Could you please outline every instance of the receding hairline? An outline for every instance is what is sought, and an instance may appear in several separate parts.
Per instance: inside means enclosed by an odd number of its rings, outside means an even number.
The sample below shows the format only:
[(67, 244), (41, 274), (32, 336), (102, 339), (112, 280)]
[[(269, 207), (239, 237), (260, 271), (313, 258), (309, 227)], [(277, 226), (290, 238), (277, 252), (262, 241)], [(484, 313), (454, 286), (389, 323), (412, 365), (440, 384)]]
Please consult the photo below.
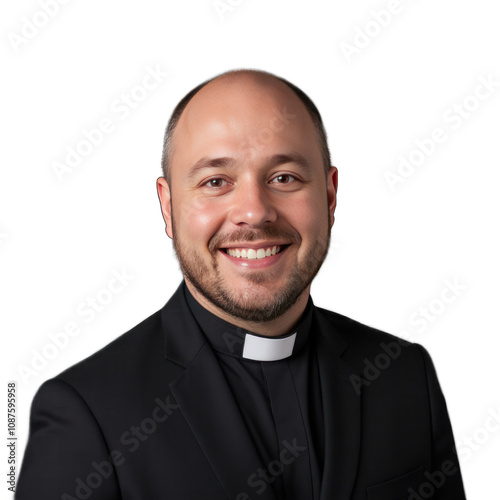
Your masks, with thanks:
[(216, 76), (204, 82), (197, 92), (192, 97), (186, 106), (186, 109), (193, 99), (208, 91), (209, 89), (218, 85), (230, 85), (234, 83), (247, 81), (259, 85), (280, 88), (293, 93), (292, 89), (281, 79), (275, 75), (261, 70), (241, 69), (236, 70), (231, 70)]
[(260, 83), (270, 83), (271, 77), (275, 80), (279, 80), (274, 76), (262, 71), (246, 69), (237, 69), (228, 71), (211, 78), (196, 87), (197, 90), (190, 97), (182, 108), (176, 120), (175, 126), (172, 130), (172, 138), (179, 124), (189, 109), (196, 105), (198, 101), (204, 97), (204, 95), (215, 87), (234, 84), (239, 81), (243, 81), (248, 80)]
[(179, 116), (178, 123), (190, 108), (198, 104), (199, 101), (205, 98), (206, 94), (221, 89), (238, 89), (243, 92), (247, 89), (256, 88), (263, 88), (268, 94), (277, 95), (281, 95), (286, 94), (296, 100), (301, 104), (300, 100), (290, 87), (275, 76), (253, 70), (234, 70), (218, 76), (210, 80), (193, 95)]
[(311, 99), (298, 87), (287, 80), (264, 70), (260, 70), (243, 68), (243, 69), (228, 70), (205, 81), (196, 86), (181, 99), (175, 108), (171, 116), (165, 132), (164, 145), (162, 159), (162, 169), (168, 183), (170, 184), (171, 176), (171, 159), (173, 155), (174, 135), (176, 128), (186, 109), (194, 98), (204, 90), (206, 91), (211, 86), (237, 80), (249, 79), (259, 84), (264, 84), (271, 85), (275, 88), (281, 88), (286, 92), (291, 92), (294, 98), (297, 98), (305, 109), (312, 120), (317, 136), (325, 170), (325, 176), (328, 171), (331, 163), (330, 154), (328, 147), (326, 132), (323, 125), (319, 111)]
[(299, 102), (299, 105), (303, 106), (307, 115), (307, 109), (292, 89), (285, 83), (276, 76), (264, 71), (247, 69), (239, 69), (237, 70), (231, 70), (221, 74), (206, 81), (190, 99), (185, 105), (177, 118), (175, 125), (171, 131), (171, 140), (169, 154), (169, 160), (171, 160), (174, 151), (175, 137), (175, 132), (181, 124), (183, 118), (190, 109), (198, 104), (200, 100), (204, 98), (206, 93), (211, 91), (215, 88), (226, 85), (230, 86), (235, 84), (248, 82), (250, 85), (255, 84), (259, 86), (268, 87), (279, 92), (284, 92)]

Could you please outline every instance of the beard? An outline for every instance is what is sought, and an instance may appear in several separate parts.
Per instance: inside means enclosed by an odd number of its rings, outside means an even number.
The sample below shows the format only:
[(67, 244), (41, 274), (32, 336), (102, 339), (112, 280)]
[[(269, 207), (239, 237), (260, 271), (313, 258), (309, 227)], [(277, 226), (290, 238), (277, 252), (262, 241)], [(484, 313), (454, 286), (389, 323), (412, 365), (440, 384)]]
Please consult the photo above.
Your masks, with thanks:
[(264, 240), (280, 240), (290, 242), (290, 246), (285, 251), (300, 247), (302, 240), (298, 232), (290, 228), (282, 228), (275, 225), (263, 226), (255, 230), (243, 229), (227, 234), (216, 234), (209, 242), (209, 249), (211, 256), (211, 265), (207, 265), (201, 255), (189, 245), (184, 245), (179, 236), (171, 209), (174, 250), (184, 277), (192, 284), (199, 293), (221, 310), (236, 318), (250, 322), (267, 322), (278, 318), (294, 305), (298, 298), (309, 285), (318, 272), (327, 256), (330, 243), (331, 231), (330, 216), (328, 225), (323, 234), (318, 236), (302, 262), (298, 262), (297, 255), (290, 274), (286, 276), (284, 284), (270, 296), (259, 301), (258, 293), (252, 293), (252, 284), (263, 286), (267, 283), (274, 283), (275, 277), (272, 270), (254, 270), (243, 278), (248, 283), (243, 292), (233, 291), (219, 268), (217, 257), (220, 248), (224, 248), (232, 242)]

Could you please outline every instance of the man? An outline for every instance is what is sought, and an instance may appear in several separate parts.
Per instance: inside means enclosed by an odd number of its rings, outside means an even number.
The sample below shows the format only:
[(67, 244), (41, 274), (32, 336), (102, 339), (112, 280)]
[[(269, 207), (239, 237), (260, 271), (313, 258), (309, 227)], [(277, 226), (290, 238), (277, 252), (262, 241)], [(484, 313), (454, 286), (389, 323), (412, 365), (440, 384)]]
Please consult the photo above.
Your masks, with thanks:
[(332, 166), (320, 115), (311, 100), (293, 84), (265, 72), (242, 70), (225, 73), (196, 87), (176, 107), (166, 130), (163, 159), (163, 175), (156, 182), (167, 234), (172, 239), (184, 279), (167, 305), (100, 351), (42, 385), (33, 402), (29, 440), (17, 492), (17, 499), (216, 499), (385, 500), (430, 498), (456, 500), (465, 499), (448, 413), (431, 360), (425, 349), (313, 305), (309, 286), (327, 255), (337, 198), (337, 169)]

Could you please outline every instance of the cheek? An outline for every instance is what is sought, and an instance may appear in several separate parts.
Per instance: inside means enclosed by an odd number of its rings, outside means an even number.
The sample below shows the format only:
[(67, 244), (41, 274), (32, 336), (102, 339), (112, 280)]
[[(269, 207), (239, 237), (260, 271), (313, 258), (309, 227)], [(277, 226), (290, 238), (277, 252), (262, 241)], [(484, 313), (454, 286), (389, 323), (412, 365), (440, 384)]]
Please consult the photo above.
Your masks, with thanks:
[(303, 244), (313, 244), (327, 228), (328, 220), (327, 208), (325, 199), (318, 195), (313, 196), (306, 195), (302, 197), (295, 199), (294, 202), (283, 214), (291, 225), (299, 232), (303, 240)]
[(216, 204), (210, 202), (210, 200), (201, 200), (197, 199), (189, 203), (184, 204), (177, 210), (179, 225), (182, 229), (183, 234), (191, 241), (199, 241), (203, 244), (207, 244), (209, 240), (219, 228), (222, 218), (221, 210), (217, 208)]

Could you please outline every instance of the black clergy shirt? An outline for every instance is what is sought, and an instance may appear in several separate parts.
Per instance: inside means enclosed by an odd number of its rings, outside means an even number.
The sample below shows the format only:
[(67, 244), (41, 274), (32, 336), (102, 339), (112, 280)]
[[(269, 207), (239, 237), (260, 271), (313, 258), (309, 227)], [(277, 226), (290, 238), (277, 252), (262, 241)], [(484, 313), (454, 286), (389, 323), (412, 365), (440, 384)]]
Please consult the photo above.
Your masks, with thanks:
[[(261, 460), (262, 469), (248, 472), (248, 493), (250, 498), (255, 498), (267, 488), (272, 488), (278, 500), (319, 500), (324, 457), (324, 426), (319, 373), (311, 324), (313, 304), (311, 295), (297, 325), (289, 334), (275, 337), (268, 337), (249, 332), (218, 317), (202, 306), (184, 285), (185, 297), (190, 309), (212, 348), (217, 358)], [(265, 354), (270, 341), (289, 337), (296, 333), (291, 354), (282, 359), (262, 361), (244, 358), (245, 342), (249, 348), (252, 341), (265, 344), (258, 347)], [(255, 357), (259, 358), (259, 349)]]

